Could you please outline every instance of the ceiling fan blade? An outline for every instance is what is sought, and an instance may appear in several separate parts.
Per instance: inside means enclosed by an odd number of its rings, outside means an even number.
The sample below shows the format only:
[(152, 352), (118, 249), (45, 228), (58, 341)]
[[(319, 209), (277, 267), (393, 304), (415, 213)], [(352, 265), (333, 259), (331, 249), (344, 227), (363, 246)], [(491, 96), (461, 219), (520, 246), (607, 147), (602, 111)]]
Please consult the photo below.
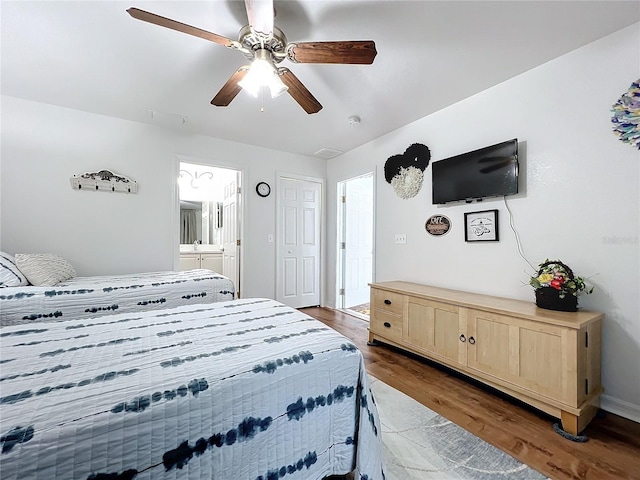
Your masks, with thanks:
[(244, 77), (247, 73), (249, 68), (248, 66), (243, 66), (234, 73), (216, 95), (210, 103), (213, 105), (221, 107), (228, 106), (230, 103), (242, 89), (238, 84)]
[(288, 92), (301, 107), (309, 114), (318, 113), (323, 107), (310, 92), (289, 69), (283, 67), (278, 69), (278, 72), (283, 82), (288, 88)]
[(334, 42), (310, 42), (290, 43), (287, 47), (287, 55), (290, 60), (296, 63), (320, 63), (343, 64), (372, 64), (377, 53), (374, 41), (338, 41)]
[(274, 13), (273, 0), (245, 0), (245, 3), (249, 25), (253, 33), (260, 38), (265, 39), (269, 39), (273, 36), (274, 20)]
[(133, 18), (161, 26), (208, 40), (221, 45), (229, 47), (235, 46), (237, 42), (222, 36), (170, 19), (136, 8), (132, 7), (126, 10)]

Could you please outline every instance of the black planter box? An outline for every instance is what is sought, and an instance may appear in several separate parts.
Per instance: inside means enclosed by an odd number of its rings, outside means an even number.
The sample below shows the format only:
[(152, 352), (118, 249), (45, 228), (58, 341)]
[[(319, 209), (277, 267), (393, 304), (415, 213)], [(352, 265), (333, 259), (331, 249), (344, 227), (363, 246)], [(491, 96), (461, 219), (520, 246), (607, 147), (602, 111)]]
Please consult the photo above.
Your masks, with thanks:
[(564, 298), (560, 298), (560, 291), (550, 287), (543, 287), (535, 290), (536, 301), (536, 305), (541, 308), (559, 311), (565, 311), (572, 312), (577, 311), (577, 296), (570, 294), (566, 294)]

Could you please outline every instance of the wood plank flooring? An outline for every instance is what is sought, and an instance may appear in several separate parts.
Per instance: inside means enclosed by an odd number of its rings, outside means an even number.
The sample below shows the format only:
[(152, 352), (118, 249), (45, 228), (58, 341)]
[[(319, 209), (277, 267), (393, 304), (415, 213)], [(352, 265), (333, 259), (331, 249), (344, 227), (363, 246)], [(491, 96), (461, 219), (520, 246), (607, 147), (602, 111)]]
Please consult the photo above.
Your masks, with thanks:
[(589, 480), (640, 480), (640, 424), (604, 411), (592, 421), (583, 433), (590, 439), (584, 443), (572, 442), (555, 433), (552, 426), (558, 420), (520, 402), (443, 367), (389, 346), (368, 346), (368, 322), (337, 310), (315, 307), (300, 310), (349, 337), (363, 354), (368, 372), (372, 375), (404, 393), (486, 441), (554, 480), (582, 479)]

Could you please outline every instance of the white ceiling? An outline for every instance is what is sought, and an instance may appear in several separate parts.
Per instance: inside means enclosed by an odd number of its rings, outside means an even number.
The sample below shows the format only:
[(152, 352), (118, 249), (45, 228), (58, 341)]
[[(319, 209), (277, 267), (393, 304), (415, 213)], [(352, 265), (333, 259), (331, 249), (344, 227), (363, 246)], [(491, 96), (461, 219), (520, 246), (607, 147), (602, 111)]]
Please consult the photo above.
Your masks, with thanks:
[[(0, 1), (1, 28), (1, 94), (150, 124), (149, 109), (189, 117), (181, 130), (308, 156), (325, 147), (345, 152), (588, 43), (640, 21), (640, 1), (415, 1), (275, 0), (276, 24), (291, 41), (374, 40), (379, 54), (372, 65), (315, 65), (284, 62), (325, 108), (310, 116), (288, 95), (260, 100), (241, 92), (228, 107), (213, 107), (209, 102), (234, 71), (248, 62), (242, 54), (205, 40), (130, 18), (125, 9), (133, 6), (234, 39), (247, 20), (243, 2), (228, 0), (190, 1)], [(360, 126), (350, 126), (347, 119), (355, 114), (361, 118)], [(460, 118), (460, 129), (467, 128)]]

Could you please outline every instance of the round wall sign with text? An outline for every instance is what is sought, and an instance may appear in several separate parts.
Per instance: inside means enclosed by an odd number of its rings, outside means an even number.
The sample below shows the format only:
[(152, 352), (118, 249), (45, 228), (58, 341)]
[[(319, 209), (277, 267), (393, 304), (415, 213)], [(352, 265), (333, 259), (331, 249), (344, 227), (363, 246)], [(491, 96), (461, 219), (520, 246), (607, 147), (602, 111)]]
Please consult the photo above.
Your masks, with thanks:
[(425, 224), (425, 228), (428, 233), (433, 236), (441, 236), (445, 234), (450, 230), (451, 226), (451, 222), (449, 218), (443, 215), (433, 215), (427, 219)]

